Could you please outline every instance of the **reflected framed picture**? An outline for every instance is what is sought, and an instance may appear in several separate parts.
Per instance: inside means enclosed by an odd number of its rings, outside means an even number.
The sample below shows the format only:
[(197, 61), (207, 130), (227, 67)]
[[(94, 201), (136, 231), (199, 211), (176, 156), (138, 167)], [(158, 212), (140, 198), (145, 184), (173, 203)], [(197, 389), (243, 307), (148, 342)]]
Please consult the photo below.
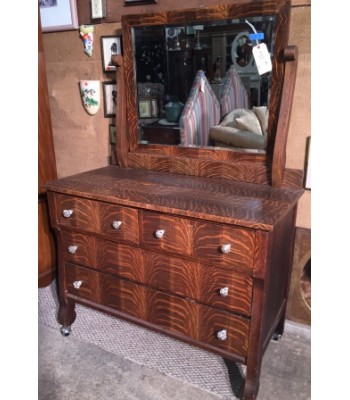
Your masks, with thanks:
[(152, 112), (151, 99), (140, 99), (139, 102), (139, 117), (142, 118), (149, 118), (152, 116)]
[(50, 32), (72, 30), (77, 30), (79, 27), (77, 9), (76, 0), (39, 0), (40, 14), (41, 26), (43, 32)]
[(116, 71), (116, 66), (112, 64), (111, 57), (113, 56), (111, 55), (122, 54), (121, 41), (121, 36), (103, 36), (99, 39), (101, 40), (101, 44), (102, 60), (103, 69), (105, 72)]
[(117, 89), (116, 82), (114, 81), (105, 81), (107, 82), (102, 82), (103, 88), (104, 110), (104, 116), (107, 117), (114, 117), (116, 113), (117, 93)]

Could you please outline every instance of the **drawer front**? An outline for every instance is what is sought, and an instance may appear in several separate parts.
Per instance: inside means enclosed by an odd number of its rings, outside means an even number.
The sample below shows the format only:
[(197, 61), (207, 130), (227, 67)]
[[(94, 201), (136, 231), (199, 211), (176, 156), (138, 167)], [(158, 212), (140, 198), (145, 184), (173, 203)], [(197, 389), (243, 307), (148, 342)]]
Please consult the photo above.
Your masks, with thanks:
[(201, 308), (199, 326), (199, 340), (203, 342), (230, 352), (237, 354), (244, 357), (247, 355), (249, 330), (250, 324), (248, 320), (225, 313), (203, 306)]
[(92, 236), (74, 232), (62, 231), (61, 235), (62, 239), (62, 246), (63, 256), (65, 260), (73, 263), (99, 270), (115, 275), (134, 280), (140, 282), (144, 282), (144, 273), (142, 253), (140, 249), (106, 240), (103, 240)]
[(141, 240), (143, 245), (150, 249), (158, 251), (162, 250), (174, 253), (181, 254), (191, 255), (193, 247), (193, 226), (191, 221), (181, 218), (145, 211), (142, 211), (142, 229)]
[(249, 327), (249, 320), (224, 313), (186, 299), (180, 299), (174, 296), (148, 289), (148, 321), (162, 327), (171, 332), (177, 333), (196, 340), (210, 345), (236, 354), (243, 357), (247, 355)]
[(136, 209), (127, 208), (105, 203), (101, 203), (101, 233), (108, 236), (113, 239), (118, 240), (128, 241), (137, 244), (139, 243), (139, 236), (138, 213)]
[(125, 313), (134, 317), (142, 319), (146, 318), (145, 309), (146, 291), (144, 287), (137, 285), (125, 280), (120, 279), (101, 273), (81, 267), (66, 263), (65, 267), (67, 288), (69, 292), (83, 298)]
[(98, 269), (98, 255), (97, 240), (95, 237), (74, 232), (61, 231), (62, 247), (62, 253), (64, 260), (81, 265)]
[(148, 321), (168, 330), (191, 338), (198, 339), (198, 312), (199, 314), (198, 304), (192, 301), (176, 297), (150, 289), (148, 289), (148, 299), (147, 303), (148, 313)]
[(199, 300), (200, 296), (200, 271), (198, 263), (193, 262), (168, 255), (162, 254), (158, 254), (144, 250), (145, 279), (147, 284), (158, 289), (191, 298)]
[(209, 263), (226, 267), (237, 267), (252, 270), (253, 266), (254, 242), (255, 237), (254, 232), (246, 229), (235, 228), (223, 225), (202, 222), (196, 225), (194, 237), (194, 255)]
[(179, 334), (241, 356), (246, 357), (249, 329), (249, 320), (207, 307), (190, 300), (177, 297), (121, 279), (81, 267), (66, 263), (65, 268), (67, 290), (71, 293), (93, 302), (125, 313), (129, 315), (151, 323), (170, 332)]
[(230, 271), (221, 270), (212, 266), (202, 266), (201, 275), (201, 283), (200, 287), (201, 291), (200, 296), (201, 301), (211, 306), (224, 310), (231, 311), (247, 316), (251, 316), (252, 290), (253, 284), (251, 276), (241, 274)]
[(94, 201), (77, 197), (56, 194), (55, 197), (57, 220), (59, 225), (79, 229), (90, 232), (99, 232), (99, 203)]
[(155, 288), (166, 291), (196, 300), (220, 309), (236, 312), (240, 314), (249, 316), (251, 308), (252, 288), (252, 278), (249, 276), (219, 269), (212, 266), (208, 266), (171, 256), (153, 253), (144, 251), (145, 279), (146, 283)]

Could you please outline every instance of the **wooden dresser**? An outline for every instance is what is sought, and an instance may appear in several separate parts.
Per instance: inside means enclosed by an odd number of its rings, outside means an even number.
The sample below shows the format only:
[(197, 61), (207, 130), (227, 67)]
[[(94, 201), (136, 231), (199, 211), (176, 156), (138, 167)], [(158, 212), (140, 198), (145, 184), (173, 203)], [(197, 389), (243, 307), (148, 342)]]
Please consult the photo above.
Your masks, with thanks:
[(247, 376), (245, 398), (255, 398), (248, 393), (256, 393), (262, 356), (273, 334), (281, 334), (283, 329), (292, 260), (296, 204), (303, 190), (288, 189), (209, 178), (204, 178), (110, 166), (47, 183), (51, 223), (57, 235), (59, 263), (59, 293), (61, 306), (59, 316), (63, 334), (69, 334), (71, 325), (76, 317), (74, 307), (77, 302), (142, 325), (214, 352), (224, 357), (247, 365)]

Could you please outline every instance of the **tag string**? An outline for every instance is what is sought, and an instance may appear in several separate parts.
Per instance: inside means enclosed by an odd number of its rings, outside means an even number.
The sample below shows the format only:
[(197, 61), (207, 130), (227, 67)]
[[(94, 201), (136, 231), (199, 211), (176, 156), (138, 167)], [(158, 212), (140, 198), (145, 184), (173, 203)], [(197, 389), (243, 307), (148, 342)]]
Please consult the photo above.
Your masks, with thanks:
[[(245, 18), (245, 21), (251, 28), (256, 35), (258, 33), (253, 24), (252, 24), (247, 20)], [(257, 40), (256, 39), (256, 44), (259, 45), (259, 41)]]

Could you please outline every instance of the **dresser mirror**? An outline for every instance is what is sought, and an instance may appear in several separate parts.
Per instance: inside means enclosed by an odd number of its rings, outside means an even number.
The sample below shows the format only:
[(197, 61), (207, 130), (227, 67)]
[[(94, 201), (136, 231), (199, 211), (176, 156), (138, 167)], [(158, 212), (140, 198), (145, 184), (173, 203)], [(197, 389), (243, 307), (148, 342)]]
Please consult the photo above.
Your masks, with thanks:
[[(290, 1), (282, 0), (249, 2), (244, 0), (233, 4), (205, 8), (177, 10), (152, 14), (126, 15), (122, 18), (124, 57), (123, 64), (124, 72), (126, 115), (126, 130), (128, 134), (124, 141), (124, 159), (132, 159), (131, 166), (135, 166), (135, 160), (141, 156), (145, 161), (151, 154), (166, 157), (184, 157), (190, 160), (212, 160), (231, 163), (240, 160), (256, 162), (266, 165), (272, 161), (283, 89), (285, 66), (284, 52), (288, 43)], [(216, 98), (220, 99), (220, 92), (225, 84), (227, 72), (232, 67), (238, 74), (247, 94), (248, 102), (246, 108), (251, 111), (256, 107), (264, 107), (267, 112), (264, 146), (256, 147), (229, 145), (209, 139), (201, 144), (197, 141), (187, 143), (183, 138), (183, 130), (184, 112), (197, 75), (202, 71)], [(258, 74), (251, 48), (257, 44), (250, 36), (253, 32), (252, 26), (264, 35), (262, 42), (266, 43), (272, 61), (272, 71), (262, 75)], [(149, 140), (145, 135), (146, 127), (153, 136), (156, 132), (161, 139)], [(161, 140), (168, 135), (171, 136), (177, 130), (177, 141)], [(218, 125), (223, 120), (224, 114), (218, 110), (221, 115), (211, 124)], [(144, 164), (138, 167), (153, 169)]]

